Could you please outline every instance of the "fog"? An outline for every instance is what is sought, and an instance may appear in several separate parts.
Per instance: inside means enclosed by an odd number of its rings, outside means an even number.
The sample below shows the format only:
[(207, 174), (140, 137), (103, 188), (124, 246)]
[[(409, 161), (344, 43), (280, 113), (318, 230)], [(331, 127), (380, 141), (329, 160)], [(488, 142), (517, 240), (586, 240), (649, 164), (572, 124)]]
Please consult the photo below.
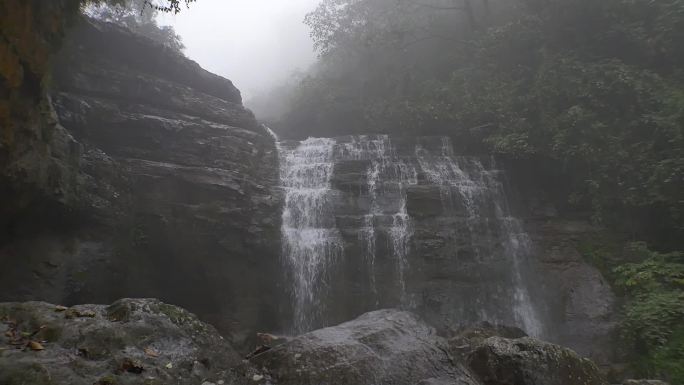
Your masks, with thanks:
[(221, 75), (233, 81), (243, 94), (243, 98), (248, 101), (250, 97), (284, 81), (294, 70), (307, 68), (315, 59), (308, 28), (303, 23), (304, 15), (315, 7), (319, 0), (203, 0), (193, 4), (178, 15), (164, 15), (160, 23), (172, 25), (181, 37), (186, 47), (185, 54), (208, 70)]

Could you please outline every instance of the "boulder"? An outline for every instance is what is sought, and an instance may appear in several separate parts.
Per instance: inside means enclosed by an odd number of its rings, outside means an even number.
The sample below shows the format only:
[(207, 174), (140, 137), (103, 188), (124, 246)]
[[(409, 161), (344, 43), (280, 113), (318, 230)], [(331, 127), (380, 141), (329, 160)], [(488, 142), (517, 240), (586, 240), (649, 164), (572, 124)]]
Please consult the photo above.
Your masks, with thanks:
[(304, 334), (286, 343), (254, 357), (251, 361), (262, 372), (250, 374), (252, 378), (270, 380), (279, 385), (334, 385), (433, 384), (447, 384), (472, 385), (477, 384), (473, 377), (462, 365), (453, 362), (447, 351), (446, 340), (436, 335), (435, 331), (411, 313), (397, 310), (380, 310), (367, 313), (352, 321)]
[(122, 299), (110, 305), (80, 305), (68, 308), (42, 302), (0, 303), (0, 384), (72, 384), (76, 385), (109, 384), (198, 384), (208, 381), (230, 384), (236, 380), (227, 370), (239, 362), (239, 358), (233, 349), (218, 333), (215, 328), (198, 320), (196, 316), (178, 307), (166, 304), (156, 299)]
[(607, 384), (606, 380), (602, 377), (596, 365), (589, 360), (581, 357), (571, 350), (555, 345), (527, 337), (516, 339), (508, 339), (500, 337), (490, 337), (478, 346), (468, 357), (468, 364), (484, 385), (600, 385)]

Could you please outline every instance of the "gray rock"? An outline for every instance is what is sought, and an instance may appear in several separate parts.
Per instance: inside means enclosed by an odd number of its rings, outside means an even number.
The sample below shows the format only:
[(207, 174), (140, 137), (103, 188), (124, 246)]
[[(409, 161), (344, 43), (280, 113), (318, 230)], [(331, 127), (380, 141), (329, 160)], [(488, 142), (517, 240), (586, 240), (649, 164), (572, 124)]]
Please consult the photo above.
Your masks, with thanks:
[(254, 357), (251, 361), (256, 368), (261, 368), (278, 385), (366, 385), (402, 384), (413, 385), (425, 380), (429, 383), (472, 385), (477, 383), (466, 369), (451, 360), (444, 340), (436, 335), (434, 330), (422, 322), (413, 314), (396, 310), (380, 310), (364, 314), (355, 320), (331, 327), (318, 330), (299, 336), (284, 344)]
[(518, 339), (507, 339), (499, 337), (492, 337), (487, 339), (474, 350), (468, 358), (469, 367), (475, 372), (484, 385), (507, 385), (511, 384), (522, 385), (603, 385), (607, 384), (596, 366), (589, 360), (581, 357), (571, 350), (555, 345), (526, 337)]
[[(196, 316), (180, 308), (152, 299), (122, 299), (110, 305), (78, 305), (65, 310), (44, 302), (0, 303), (0, 334), (0, 384), (71, 384), (78, 385), (107, 384), (201, 384), (204, 380), (216, 382), (217, 378), (235, 378), (227, 371), (240, 360), (232, 347), (219, 335), (215, 328), (198, 320)], [(39, 342), (44, 350), (33, 350), (25, 345), (30, 341)], [(202, 366), (202, 377), (194, 368)]]

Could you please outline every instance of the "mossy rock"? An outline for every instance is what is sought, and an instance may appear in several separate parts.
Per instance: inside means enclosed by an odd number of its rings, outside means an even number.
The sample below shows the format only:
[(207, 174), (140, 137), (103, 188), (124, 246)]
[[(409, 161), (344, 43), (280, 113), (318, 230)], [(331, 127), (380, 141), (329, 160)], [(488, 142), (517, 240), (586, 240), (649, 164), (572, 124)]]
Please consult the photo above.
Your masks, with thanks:
[[(0, 325), (0, 343), (6, 344), (3, 327), (16, 329), (26, 344), (32, 340), (40, 341), (44, 349), (39, 351), (28, 349), (6, 349), (0, 355), (0, 384), (71, 384), (75, 385), (110, 384), (201, 384), (207, 377), (230, 380), (230, 376), (223, 374), (241, 359), (233, 349), (218, 333), (213, 327), (204, 324), (194, 315), (178, 307), (166, 304), (156, 299), (122, 299), (109, 306), (101, 305), (79, 305), (66, 309), (43, 302), (9, 303), (0, 304), (0, 315), (13, 322)], [(136, 370), (121, 369), (124, 362), (134, 362)]]

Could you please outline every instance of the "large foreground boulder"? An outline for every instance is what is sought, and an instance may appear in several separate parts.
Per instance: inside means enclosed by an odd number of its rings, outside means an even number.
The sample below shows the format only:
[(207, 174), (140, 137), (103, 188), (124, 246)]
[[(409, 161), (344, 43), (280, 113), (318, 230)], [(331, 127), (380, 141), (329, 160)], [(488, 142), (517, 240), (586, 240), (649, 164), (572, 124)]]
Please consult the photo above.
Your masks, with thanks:
[[(126, 385), (133, 384), (156, 385), (464, 385), (606, 385), (595, 365), (567, 349), (530, 338), (509, 339), (496, 336), (481, 340), (483, 336), (499, 328), (480, 328), (475, 331), (462, 333), (457, 340), (471, 348), (450, 351), (448, 343), (412, 313), (396, 310), (381, 310), (368, 313), (350, 322), (314, 331), (292, 339), (270, 349), (263, 347), (248, 360), (242, 360), (216, 330), (185, 310), (153, 299), (122, 299), (111, 305), (81, 305), (68, 308), (42, 302), (0, 303), (0, 385)], [(503, 330), (518, 335), (518, 330)]]
[(484, 385), (603, 385), (607, 383), (600, 373), (596, 365), (589, 360), (581, 357), (571, 350), (552, 344), (526, 337), (517, 339), (508, 339), (500, 337), (490, 337), (477, 346), (467, 359), (470, 367), (478, 376)]
[(254, 357), (251, 361), (260, 372), (250, 376), (253, 380), (271, 381), (279, 385), (359, 385), (436, 384), (469, 385), (477, 383), (466, 369), (450, 358), (445, 340), (436, 335), (435, 331), (410, 313), (396, 310), (380, 310), (365, 314), (354, 320), (339, 325), (310, 332)]
[(218, 333), (215, 328), (200, 321), (192, 314), (180, 308), (152, 299), (122, 299), (111, 305), (82, 305), (66, 308), (41, 302), (13, 303), (0, 303), (0, 385), (36, 385), (58, 384), (85, 385), (145, 384), (149, 385), (184, 384), (200, 385), (204, 380), (232, 384), (235, 380), (227, 370), (239, 362), (239, 357), (231, 347)]

